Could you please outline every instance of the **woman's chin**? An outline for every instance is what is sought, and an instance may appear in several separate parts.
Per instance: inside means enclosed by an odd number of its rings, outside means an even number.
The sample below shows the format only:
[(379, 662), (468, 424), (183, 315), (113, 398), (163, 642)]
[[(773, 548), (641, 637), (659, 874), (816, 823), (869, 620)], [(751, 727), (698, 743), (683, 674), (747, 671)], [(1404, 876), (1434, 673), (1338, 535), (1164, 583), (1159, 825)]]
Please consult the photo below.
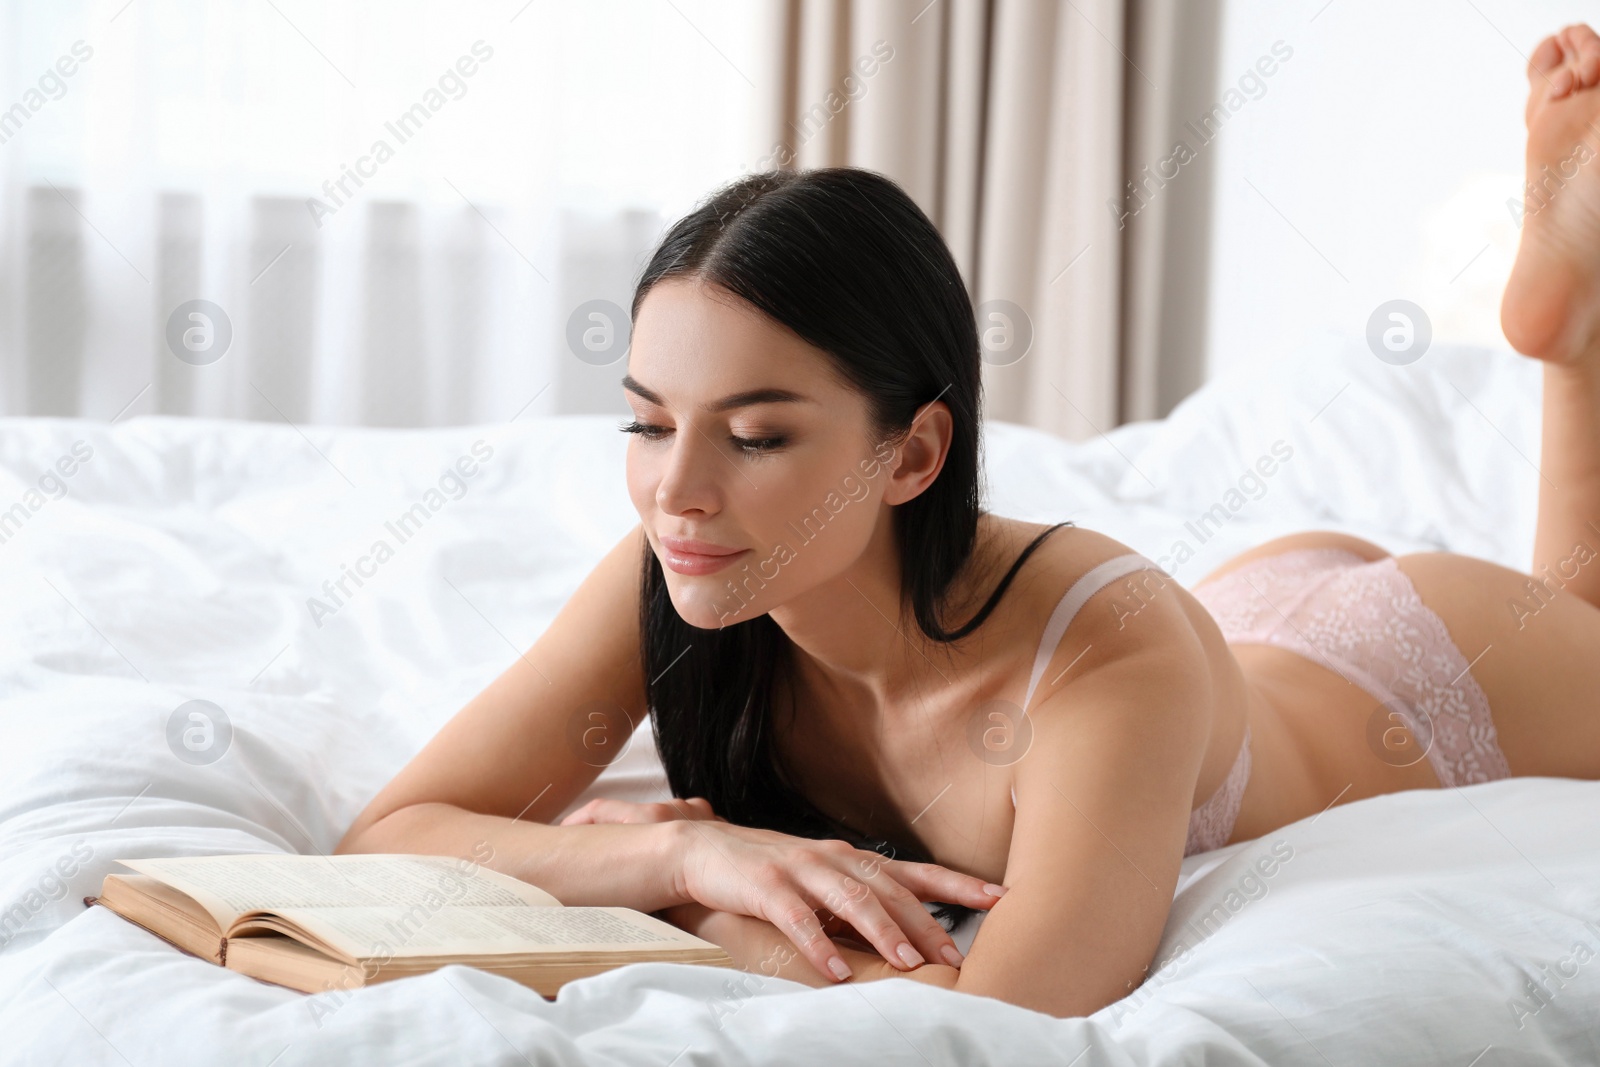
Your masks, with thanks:
[(747, 621), (763, 613), (754, 609), (752, 605), (727, 595), (726, 590), (707, 596), (700, 590), (685, 590), (680, 588), (671, 590), (671, 600), (678, 615), (687, 624), (699, 629), (715, 630)]

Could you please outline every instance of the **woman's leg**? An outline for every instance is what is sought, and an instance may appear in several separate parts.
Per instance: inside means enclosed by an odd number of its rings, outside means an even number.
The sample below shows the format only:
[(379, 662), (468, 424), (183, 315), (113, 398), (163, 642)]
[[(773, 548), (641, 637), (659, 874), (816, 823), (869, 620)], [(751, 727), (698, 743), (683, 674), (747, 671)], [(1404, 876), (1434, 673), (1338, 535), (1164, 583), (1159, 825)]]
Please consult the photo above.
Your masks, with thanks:
[(1503, 295), (1501, 317), (1506, 336), (1519, 351), (1544, 361), (1540, 494), (1532, 573), (1539, 580), (1558, 573), (1551, 592), (1600, 602), (1600, 494), (1600, 39), (1588, 26), (1571, 26), (1542, 42), (1530, 58), (1524, 225), (1516, 263)]
[(1518, 256), (1502, 302), (1502, 326), (1516, 350), (1544, 361), (1541, 481), (1532, 577), (1490, 562), (1446, 553), (1414, 553), (1397, 559), (1425, 604), (1442, 618), (1488, 700), (1500, 744), (1513, 774), (1600, 779), (1600, 38), (1586, 26), (1572, 26), (1541, 43), (1529, 62), (1527, 204)]

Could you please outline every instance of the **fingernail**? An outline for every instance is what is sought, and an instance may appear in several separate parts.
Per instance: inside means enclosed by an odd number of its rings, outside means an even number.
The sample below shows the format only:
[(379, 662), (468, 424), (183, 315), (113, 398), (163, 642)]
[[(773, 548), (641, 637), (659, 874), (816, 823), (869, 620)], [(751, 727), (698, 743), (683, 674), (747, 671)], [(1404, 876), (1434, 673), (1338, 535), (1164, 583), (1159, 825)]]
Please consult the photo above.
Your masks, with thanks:
[(1007, 891), (1007, 887), (991, 883), (986, 883), (983, 888), (990, 895), (998, 897), (1003, 895)]
[(917, 967), (926, 962), (923, 956), (912, 946), (908, 943), (902, 943), (897, 950), (897, 956), (909, 967)]
[(941, 951), (943, 957), (948, 965), (954, 967), (960, 967), (964, 958), (957, 948), (953, 945), (945, 945)]
[(829, 960), (828, 965), (830, 970), (838, 980), (842, 981), (849, 978), (852, 973), (847, 963), (840, 957), (835, 956)]

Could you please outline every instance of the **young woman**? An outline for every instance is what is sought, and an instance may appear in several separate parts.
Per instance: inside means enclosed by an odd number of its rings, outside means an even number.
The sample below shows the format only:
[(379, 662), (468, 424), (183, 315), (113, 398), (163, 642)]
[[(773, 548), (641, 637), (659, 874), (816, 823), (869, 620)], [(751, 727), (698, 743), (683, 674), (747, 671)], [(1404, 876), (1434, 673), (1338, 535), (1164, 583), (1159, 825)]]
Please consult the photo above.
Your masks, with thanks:
[[(1058, 1016), (1090, 1013), (1130, 992), (1150, 968), (1185, 854), (1257, 837), (1334, 805), (1403, 789), (1461, 785), (1515, 774), (1600, 778), (1600, 562), (1600, 167), (1561, 167), (1600, 136), (1600, 37), (1578, 25), (1542, 43), (1530, 64), (1528, 175), (1563, 174), (1530, 208), (1501, 316), (1509, 340), (1545, 365), (1543, 460), (1534, 574), (1444, 552), (1392, 557), (1375, 544), (1332, 533), (1298, 533), (1247, 551), (1188, 591), (1121, 542), (1081, 527), (1016, 522), (979, 509), (980, 358), (973, 312), (955, 264), (928, 218), (888, 179), (853, 169), (755, 175), (735, 183), (672, 227), (637, 284), (628, 372), (628, 489), (642, 521), (605, 556), (535, 644), (449, 722), (356, 819), (338, 850), (493, 855), (489, 865), (542, 886), (569, 904), (622, 905), (656, 913), (727, 947), (743, 967), (814, 984), (898, 976), (995, 997)], [(647, 709), (674, 798), (646, 806), (599, 799), (552, 824)], [(989, 911), (965, 961), (926, 903)]]

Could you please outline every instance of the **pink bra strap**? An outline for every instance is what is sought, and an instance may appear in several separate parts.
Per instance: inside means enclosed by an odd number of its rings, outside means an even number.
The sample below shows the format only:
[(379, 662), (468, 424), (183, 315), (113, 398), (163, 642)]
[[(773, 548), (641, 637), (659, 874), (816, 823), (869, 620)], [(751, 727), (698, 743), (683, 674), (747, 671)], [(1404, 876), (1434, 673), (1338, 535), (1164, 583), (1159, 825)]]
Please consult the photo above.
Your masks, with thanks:
[(1127, 553), (1102, 562), (1083, 574), (1068, 590), (1057, 605), (1048, 621), (1036, 656), (1027, 691), (1022, 706), (1025, 712), (1056, 648), (1072, 620), (1087, 600), (1106, 585), (1130, 573), (1144, 569), (1161, 570), (1159, 566), (1139, 553)]

